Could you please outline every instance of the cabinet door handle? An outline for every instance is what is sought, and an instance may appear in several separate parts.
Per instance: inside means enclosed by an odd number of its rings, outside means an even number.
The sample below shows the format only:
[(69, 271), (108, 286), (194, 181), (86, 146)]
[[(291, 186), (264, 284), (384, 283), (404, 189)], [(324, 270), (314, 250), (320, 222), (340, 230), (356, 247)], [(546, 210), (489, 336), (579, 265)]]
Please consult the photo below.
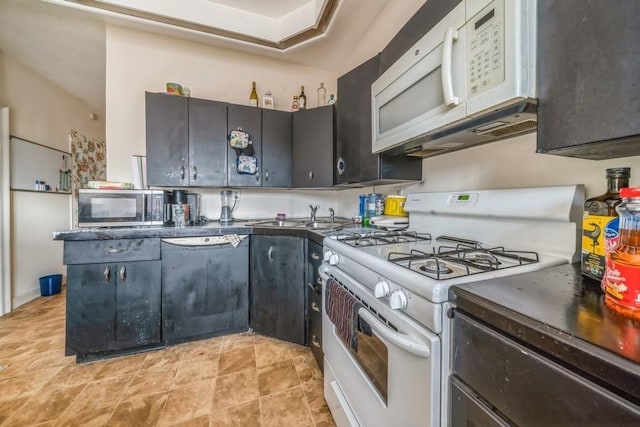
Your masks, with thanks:
[(316, 303), (317, 302), (312, 302), (311, 306), (312, 310), (316, 312), (320, 312), (320, 308), (319, 307)]
[(105, 268), (104, 273), (103, 271), (104, 280), (107, 284), (110, 280), (110, 266), (107, 265)]
[(320, 258), (320, 257), (317, 253), (313, 252), (311, 254), (311, 258), (315, 260), (319, 260)]
[(316, 347), (320, 348), (321, 346), (319, 341), (316, 335), (314, 333), (311, 340), (313, 345)]
[(314, 174), (313, 171), (310, 171), (309, 174), (309, 180), (312, 181), (313, 181)]
[(112, 254), (121, 253), (127, 250), (124, 248), (108, 248), (110, 249), (105, 249), (105, 253), (108, 254)]
[(270, 262), (273, 261), (273, 246), (270, 246), (268, 250), (268, 258)]
[(337, 171), (339, 175), (343, 175), (344, 174), (346, 165), (344, 159), (341, 157), (340, 157), (337, 162)]
[(317, 277), (316, 279), (316, 283), (321, 286), (322, 286), (322, 281), (321, 277)]
[(265, 182), (268, 181), (269, 177), (269, 172), (267, 168), (265, 171)]
[(184, 180), (185, 178), (185, 174), (186, 172), (185, 167), (183, 164), (181, 167), (181, 180)]
[(125, 281), (126, 279), (126, 269), (125, 265), (122, 265), (120, 269), (119, 276), (121, 281)]
[(458, 31), (452, 27), (446, 29), (444, 36), (442, 51), (442, 86), (445, 106), (454, 106), (459, 104), (459, 98), (455, 96), (453, 91), (452, 60), (452, 52), (453, 42), (458, 40)]
[(195, 181), (197, 178), (197, 168), (195, 164), (193, 167), (193, 174), (192, 176)]

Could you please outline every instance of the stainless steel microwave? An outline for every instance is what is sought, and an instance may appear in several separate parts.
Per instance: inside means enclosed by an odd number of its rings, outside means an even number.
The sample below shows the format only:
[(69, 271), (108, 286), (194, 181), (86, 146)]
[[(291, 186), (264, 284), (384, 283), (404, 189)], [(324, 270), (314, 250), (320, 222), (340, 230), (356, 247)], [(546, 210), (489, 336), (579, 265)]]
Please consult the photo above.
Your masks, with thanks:
[(78, 227), (136, 226), (151, 226), (155, 225), (162, 226), (164, 222), (164, 208), (167, 192), (160, 190), (117, 190), (95, 189), (80, 189), (78, 201)]
[[(536, 127), (535, 106), (536, 6), (536, 0), (463, 0), (372, 84), (372, 149), (373, 153), (401, 151), (408, 155), (407, 147), (418, 151), (414, 155), (447, 150), (489, 141), (492, 137), (506, 137), (515, 132), (533, 131)], [(534, 114), (521, 114), (534, 109)]]

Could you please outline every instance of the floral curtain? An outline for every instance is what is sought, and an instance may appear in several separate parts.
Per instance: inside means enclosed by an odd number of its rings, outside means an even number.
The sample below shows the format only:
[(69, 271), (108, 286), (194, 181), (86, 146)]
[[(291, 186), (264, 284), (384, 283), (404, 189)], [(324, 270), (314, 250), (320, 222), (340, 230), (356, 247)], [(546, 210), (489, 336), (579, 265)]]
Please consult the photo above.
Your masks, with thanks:
[(82, 188), (88, 181), (95, 180), (106, 180), (106, 144), (103, 140), (92, 139), (78, 133), (77, 131), (71, 130), (69, 138), (70, 142), (72, 161), (72, 178), (71, 187), (73, 198), (72, 206), (73, 218), (73, 228), (77, 227), (78, 219), (78, 189)]

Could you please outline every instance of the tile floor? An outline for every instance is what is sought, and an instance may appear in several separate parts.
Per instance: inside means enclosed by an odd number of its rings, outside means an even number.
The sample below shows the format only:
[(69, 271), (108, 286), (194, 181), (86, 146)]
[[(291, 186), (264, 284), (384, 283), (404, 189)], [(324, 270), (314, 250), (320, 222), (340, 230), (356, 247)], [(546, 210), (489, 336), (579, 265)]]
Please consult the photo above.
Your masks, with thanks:
[(150, 352), (77, 365), (74, 357), (64, 357), (65, 294), (37, 299), (0, 318), (0, 426), (191, 426), (335, 426), (323, 397), (322, 376), (310, 350), (304, 347), (253, 334), (240, 334), (188, 343)]

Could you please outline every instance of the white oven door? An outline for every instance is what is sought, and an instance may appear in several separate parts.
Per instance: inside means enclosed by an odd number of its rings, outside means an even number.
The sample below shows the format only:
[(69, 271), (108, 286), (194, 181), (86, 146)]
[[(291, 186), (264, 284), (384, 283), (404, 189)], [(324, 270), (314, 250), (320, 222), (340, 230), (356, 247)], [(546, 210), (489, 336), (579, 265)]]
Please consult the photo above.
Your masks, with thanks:
[[(328, 278), (332, 277), (353, 293), (364, 304), (357, 313), (361, 321), (370, 328), (371, 335), (359, 332), (357, 350), (346, 344), (337, 333), (327, 314), (323, 310), (323, 347), (325, 355), (325, 397), (338, 426), (434, 426), (440, 423), (440, 342), (439, 337), (401, 313), (395, 312), (373, 297), (368, 290), (351, 277), (327, 265), (323, 265), (320, 269), (324, 287)], [(325, 295), (323, 291), (323, 307), (326, 307)]]

